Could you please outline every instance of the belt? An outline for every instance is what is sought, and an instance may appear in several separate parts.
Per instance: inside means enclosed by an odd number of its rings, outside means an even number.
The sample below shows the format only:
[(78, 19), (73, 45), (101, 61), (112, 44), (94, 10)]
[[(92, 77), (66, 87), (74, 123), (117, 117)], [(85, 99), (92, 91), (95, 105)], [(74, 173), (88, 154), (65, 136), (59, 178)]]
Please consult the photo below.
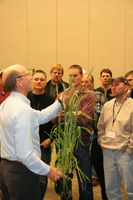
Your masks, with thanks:
[(10, 160), (3, 158), (1, 159), (8, 162), (10, 162), (18, 164), (23, 164), (19, 161), (15, 160)]

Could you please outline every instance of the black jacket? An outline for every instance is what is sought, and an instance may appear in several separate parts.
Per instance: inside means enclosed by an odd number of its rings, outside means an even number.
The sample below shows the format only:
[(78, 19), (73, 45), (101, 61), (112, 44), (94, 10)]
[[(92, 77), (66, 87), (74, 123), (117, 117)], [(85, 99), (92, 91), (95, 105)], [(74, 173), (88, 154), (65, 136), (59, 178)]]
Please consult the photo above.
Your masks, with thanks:
[[(53, 103), (54, 103), (55, 100), (54, 99), (51, 95), (46, 92), (44, 94), (40, 95), (36, 95), (31, 92), (29, 92), (27, 96), (27, 97), (31, 102), (31, 107), (35, 109), (36, 110), (41, 110), (49, 106)], [(50, 137), (49, 136), (48, 134), (50, 134), (50, 132), (53, 126), (53, 124), (51, 121), (49, 122), (39, 126), (40, 144), (41, 143), (46, 139)]]
[(46, 91), (54, 97), (54, 100), (56, 98), (58, 94), (64, 91), (64, 89), (68, 88), (69, 86), (70, 85), (66, 82), (62, 80), (61, 81), (58, 85), (57, 87), (54, 85), (53, 85), (51, 80), (50, 79), (47, 83), (46, 88), (45, 86)]

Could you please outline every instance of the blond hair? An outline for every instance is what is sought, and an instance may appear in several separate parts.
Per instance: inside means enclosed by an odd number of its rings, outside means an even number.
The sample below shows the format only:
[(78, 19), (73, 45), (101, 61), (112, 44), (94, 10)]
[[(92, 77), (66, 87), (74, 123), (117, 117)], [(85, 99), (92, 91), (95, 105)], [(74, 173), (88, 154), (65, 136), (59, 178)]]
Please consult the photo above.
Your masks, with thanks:
[(50, 71), (50, 74), (52, 74), (53, 70), (57, 70), (62, 71), (62, 74), (64, 74), (64, 70), (61, 64), (57, 64), (53, 66)]

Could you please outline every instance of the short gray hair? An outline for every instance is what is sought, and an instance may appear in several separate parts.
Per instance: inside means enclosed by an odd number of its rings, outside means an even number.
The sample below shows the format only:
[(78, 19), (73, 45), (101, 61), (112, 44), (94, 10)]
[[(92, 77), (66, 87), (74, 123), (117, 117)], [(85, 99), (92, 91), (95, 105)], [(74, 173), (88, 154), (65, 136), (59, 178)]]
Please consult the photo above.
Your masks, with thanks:
[(3, 83), (3, 87), (7, 90), (10, 91), (12, 91), (16, 89), (16, 79), (18, 78), (19, 74), (19, 72), (13, 70), (7, 77), (4, 81)]

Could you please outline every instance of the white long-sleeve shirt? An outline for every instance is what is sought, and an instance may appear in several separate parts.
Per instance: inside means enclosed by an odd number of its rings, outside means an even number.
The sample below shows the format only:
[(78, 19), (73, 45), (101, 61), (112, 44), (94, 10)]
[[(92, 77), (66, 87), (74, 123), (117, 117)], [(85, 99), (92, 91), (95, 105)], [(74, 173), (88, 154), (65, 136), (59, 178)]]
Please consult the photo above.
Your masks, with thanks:
[(10, 96), (1, 104), (0, 109), (0, 129), (1, 151), (1, 157), (10, 160), (16, 160), (21, 162), (28, 168), (33, 172), (40, 175), (43, 175), (49, 172), (50, 168), (50, 166), (49, 166), (42, 161), (41, 161), (40, 157), (41, 157), (39, 137), (39, 125), (42, 124), (46, 123), (56, 116), (57, 116), (59, 111), (61, 107), (60, 103), (57, 101), (53, 104), (45, 109), (41, 111), (39, 111), (35, 110), (30, 107), (30, 101), (24, 95), (17, 92), (11, 92)]

